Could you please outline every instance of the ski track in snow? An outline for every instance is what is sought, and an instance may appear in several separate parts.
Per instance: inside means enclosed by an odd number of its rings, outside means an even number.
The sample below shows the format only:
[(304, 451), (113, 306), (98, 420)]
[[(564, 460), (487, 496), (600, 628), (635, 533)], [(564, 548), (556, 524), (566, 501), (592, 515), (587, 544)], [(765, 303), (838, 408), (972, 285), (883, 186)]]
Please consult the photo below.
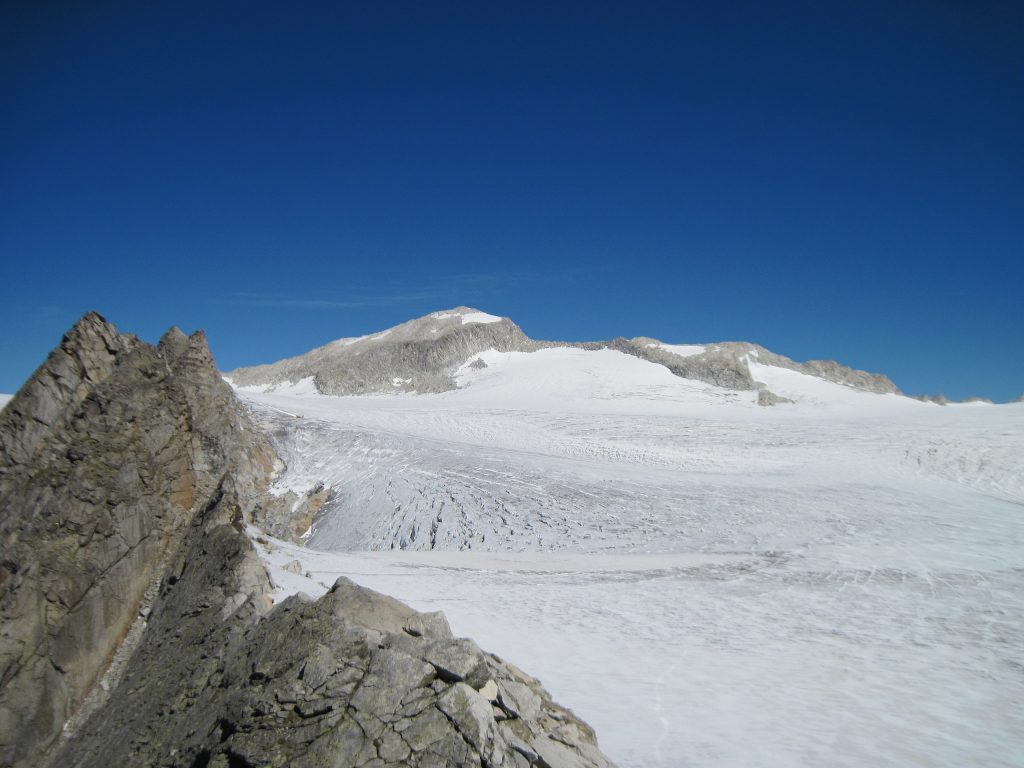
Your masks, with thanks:
[[(862, 393), (787, 370), (757, 371), (774, 393), (801, 399), (798, 405), (758, 408), (751, 393), (737, 393), (675, 378), (661, 367), (619, 354), (547, 349), (538, 353), (484, 353), (488, 368), (459, 371), (461, 390), (438, 395), (329, 398), (314, 395), (242, 394), (275, 438), (287, 468), (276, 489), (303, 491), (324, 480), (336, 490), (307, 535), (308, 548), (270, 540), (260, 546), (283, 596), (298, 591), (320, 594), (340, 575), (404, 600), (419, 610), (444, 610), (454, 630), (538, 676), (557, 699), (595, 726), (602, 747), (620, 766), (1018, 766), (1024, 746), (1024, 405), (943, 408), (893, 396)], [(297, 558), (309, 579), (281, 568)]]

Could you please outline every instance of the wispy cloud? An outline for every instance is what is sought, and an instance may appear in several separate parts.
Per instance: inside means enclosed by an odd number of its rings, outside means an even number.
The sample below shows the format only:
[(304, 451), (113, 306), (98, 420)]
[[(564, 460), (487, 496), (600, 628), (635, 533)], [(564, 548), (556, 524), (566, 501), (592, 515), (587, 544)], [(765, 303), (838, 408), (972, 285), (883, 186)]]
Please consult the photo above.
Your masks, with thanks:
[(397, 294), (365, 295), (352, 295), (336, 298), (316, 298), (279, 294), (265, 294), (240, 292), (220, 300), (221, 303), (239, 305), (274, 307), (318, 308), (337, 309), (391, 306), (434, 298), (438, 295), (428, 292)]
[(427, 283), (412, 284), (407, 281), (388, 281), (372, 290), (355, 290), (331, 295), (319, 289), (303, 295), (292, 292), (275, 293), (242, 291), (217, 299), (217, 303), (261, 307), (285, 307), (315, 309), (349, 309), (393, 306), (421, 302), (467, 303), (481, 297), (520, 289), (529, 284), (560, 282), (571, 279), (583, 270), (551, 270), (547, 271), (518, 271), (456, 274), (436, 278)]

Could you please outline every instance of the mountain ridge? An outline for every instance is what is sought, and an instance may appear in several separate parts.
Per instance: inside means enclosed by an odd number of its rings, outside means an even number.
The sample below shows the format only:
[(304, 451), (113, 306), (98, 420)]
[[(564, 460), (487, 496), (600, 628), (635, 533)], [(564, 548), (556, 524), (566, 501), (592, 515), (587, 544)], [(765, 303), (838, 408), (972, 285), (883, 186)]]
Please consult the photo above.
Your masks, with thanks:
[(801, 363), (750, 342), (724, 342), (696, 345), (667, 344), (651, 337), (617, 338), (608, 341), (580, 342), (531, 340), (510, 318), (493, 316), (470, 307), (462, 306), (449, 310), (436, 311), (385, 330), (362, 337), (339, 339), (305, 353), (268, 364), (239, 368), (224, 374), (235, 387), (270, 391), (283, 386), (296, 387), (305, 382), (307, 391), (330, 395), (376, 394), (404, 392), (427, 393), (456, 390), (455, 372), (485, 350), (528, 352), (557, 347), (591, 350), (612, 349), (668, 368), (674, 375), (737, 391), (764, 391), (759, 400), (764, 406), (787, 401), (771, 392), (752, 372), (752, 364), (784, 368), (859, 390), (884, 394), (903, 394), (887, 376), (854, 369), (831, 360), (812, 360)]

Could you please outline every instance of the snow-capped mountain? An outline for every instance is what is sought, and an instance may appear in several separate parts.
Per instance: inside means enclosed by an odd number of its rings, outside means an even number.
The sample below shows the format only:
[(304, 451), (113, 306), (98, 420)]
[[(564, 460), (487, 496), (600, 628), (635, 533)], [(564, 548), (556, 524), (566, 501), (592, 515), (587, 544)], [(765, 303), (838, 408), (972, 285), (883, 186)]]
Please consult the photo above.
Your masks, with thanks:
[(228, 375), (236, 386), (267, 391), (309, 391), (336, 395), (410, 391), (435, 392), (453, 388), (452, 372), (472, 355), (486, 349), (508, 351), (529, 346), (529, 340), (512, 321), (465, 307), (436, 312), (371, 335), (339, 339), (302, 355), (271, 364), (237, 369)]
[[(786, 370), (856, 389), (879, 393), (900, 392), (886, 376), (855, 370), (829, 360), (799, 363), (754, 344), (729, 342), (697, 345), (668, 344), (646, 337), (598, 342), (573, 343), (530, 340), (513, 321), (466, 307), (436, 312), (368, 336), (339, 339), (302, 355), (266, 365), (236, 369), (227, 375), (232, 384), (250, 391), (334, 394), (339, 395), (412, 392), (423, 393), (448, 391), (460, 387), (459, 372), (468, 364), (483, 367), (492, 353), (533, 353), (550, 349), (574, 349), (589, 352), (612, 350), (664, 368), (677, 377), (712, 384), (731, 390), (759, 392), (760, 405), (773, 405), (790, 397), (773, 391), (765, 381), (779, 379), (772, 369)], [(588, 360), (589, 355), (577, 355), (574, 360)]]
[[(603, 747), (621, 766), (1010, 765), (1024, 748), (1015, 703), (1023, 696), (1024, 632), (1024, 409), (1017, 405), (937, 405), (903, 397), (887, 379), (829, 363), (796, 363), (749, 343), (672, 345), (646, 338), (570, 345), (529, 340), (508, 320), (473, 322), (477, 310), (462, 308), (429, 316), (381, 334), (325, 347), (289, 362), (229, 374), (260, 424), (269, 430), (285, 466), (274, 488), (281, 504), (256, 523), (270, 535), (262, 552), (274, 566), (279, 592), (323, 592), (338, 573), (407, 601), (419, 610), (444, 610), (455, 628), (538, 673), (555, 695), (596, 726)], [(370, 396), (323, 396), (357, 385)]]

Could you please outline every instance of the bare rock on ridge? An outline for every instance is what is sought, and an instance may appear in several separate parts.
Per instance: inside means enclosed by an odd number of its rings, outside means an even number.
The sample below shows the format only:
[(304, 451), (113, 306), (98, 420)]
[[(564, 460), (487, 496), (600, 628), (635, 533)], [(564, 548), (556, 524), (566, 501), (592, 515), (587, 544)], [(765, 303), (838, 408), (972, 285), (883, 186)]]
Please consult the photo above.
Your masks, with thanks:
[(754, 390), (759, 388), (750, 370), (750, 362), (787, 369), (860, 390), (883, 394), (890, 393), (899, 394), (899, 390), (889, 377), (851, 368), (829, 360), (812, 360), (800, 363), (755, 344), (744, 342), (723, 342), (704, 345), (703, 350), (693, 354), (681, 355), (672, 351), (671, 346), (647, 337), (639, 337), (631, 340), (619, 339), (612, 343), (612, 348), (664, 365), (677, 376), (696, 380), (734, 390)]
[(11, 766), (322, 766), (608, 766), (589, 727), (552, 701), (537, 681), (464, 640), (453, 639), (442, 615), (416, 613), (402, 603), (342, 580), (320, 601), (297, 595), (272, 608), (270, 579), (243, 528), (271, 500), (265, 491), (276, 463), (272, 451), (218, 375), (201, 333), (188, 337), (172, 328), (155, 348), (118, 332), (97, 315), (86, 315), (0, 415), (0, 532), (4, 545), (0, 579), (0, 764)]
[(745, 360), (733, 351), (726, 348), (708, 350), (700, 354), (684, 357), (669, 351), (653, 340), (642, 337), (634, 340), (616, 339), (609, 343), (610, 348), (665, 366), (675, 375), (685, 379), (697, 380), (728, 389), (741, 391), (754, 390), (756, 386)]
[(340, 339), (301, 355), (271, 364), (237, 369), (229, 373), (232, 383), (238, 386), (279, 387), (312, 378), (317, 392), (330, 395), (341, 395), (404, 391), (437, 392), (455, 388), (453, 374), (458, 367), (476, 354), (489, 349), (508, 351), (526, 348), (532, 343), (510, 319), (489, 316), (472, 308), (459, 307), (454, 309), (430, 314), (376, 334), (356, 339)]
[(4, 546), (0, 575), (0, 765), (36, 765), (97, 682), (135, 620), (144, 595), (192, 517), (207, 505), (223, 484), (249, 489), (271, 464), (270, 447), (246, 423), (229, 389), (217, 376), (202, 333), (187, 338), (174, 328), (156, 348), (124, 335), (95, 313), (82, 317), (0, 416), (0, 536)]
[[(247, 537), (228, 521), (231, 509), (213, 509), (195, 525), (157, 599), (146, 636), (112, 698), (65, 748), (57, 763), (74, 768), (98, 768), (112, 765), (325, 767), (334, 766), (484, 766), (518, 768), (537, 765), (603, 768), (611, 765), (597, 749), (593, 732), (570, 712), (554, 704), (535, 680), (477, 648), (471, 641), (453, 639), (446, 625), (422, 616), (396, 600), (358, 586), (343, 578), (319, 601), (294, 595), (267, 612), (268, 583)], [(228, 616), (217, 608), (235, 594)]]

